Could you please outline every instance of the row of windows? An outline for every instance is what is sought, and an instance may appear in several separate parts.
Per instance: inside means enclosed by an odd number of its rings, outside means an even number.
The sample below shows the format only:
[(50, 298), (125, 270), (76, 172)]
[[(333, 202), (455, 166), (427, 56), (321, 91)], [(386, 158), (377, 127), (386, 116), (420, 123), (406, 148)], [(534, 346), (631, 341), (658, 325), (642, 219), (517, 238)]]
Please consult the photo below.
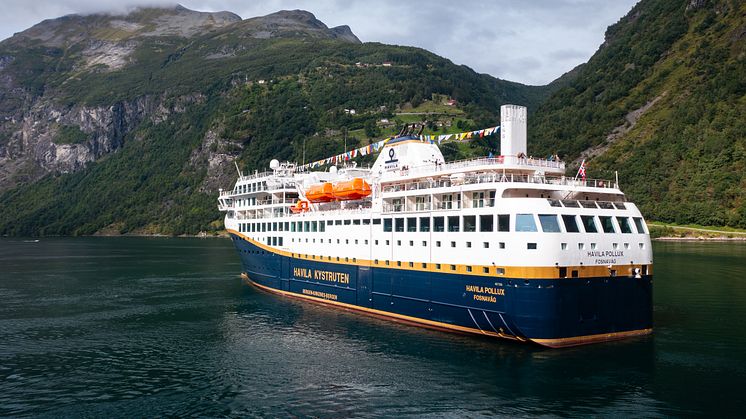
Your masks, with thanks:
[(626, 209), (626, 205), (621, 202), (595, 201), (587, 200), (564, 200), (548, 199), (550, 206), (555, 207), (578, 208), (599, 209), (617, 209), (622, 210)]
[[(367, 246), (370, 240), (348, 239), (325, 239), (321, 238), (317, 242), (322, 244), (324, 243), (333, 244), (336, 240), (336, 244), (341, 244), (348, 245), (352, 244), (357, 245), (363, 244)], [(316, 237), (312, 239), (292, 238), (292, 242), (303, 243), (317, 243)], [(409, 247), (415, 247), (415, 240), (406, 241), (396, 240), (395, 243), (398, 248), (408, 243)], [(527, 243), (527, 250), (536, 250), (538, 247), (537, 243)], [(506, 248), (506, 242), (497, 242), (497, 248), (502, 249)], [(467, 248), (473, 248), (473, 242), (465, 240), (464, 245)], [(578, 250), (586, 250), (586, 244), (582, 242), (578, 244)], [(491, 248), (491, 243), (486, 241), (481, 243), (483, 248)], [(597, 243), (590, 243), (589, 250), (597, 250)], [(568, 250), (568, 243), (561, 243), (560, 245), (562, 250)], [(435, 247), (443, 247), (442, 241), (434, 241)], [(450, 247), (457, 248), (457, 241), (450, 241)], [(391, 240), (383, 240), (384, 246), (391, 246)], [(615, 250), (619, 249), (619, 243), (613, 243), (611, 247)], [(420, 247), (428, 247), (428, 241), (423, 240)], [(623, 249), (630, 249), (630, 243), (623, 243)], [(379, 246), (379, 239), (374, 240), (374, 246)], [(640, 249), (644, 249), (644, 243), (639, 243)], [(279, 243), (283, 243), (281, 237)]]
[[(510, 214), (486, 214), (480, 215), (390, 218), (330, 220), (323, 221), (266, 222), (239, 223), (239, 232), (257, 232), (278, 231), (301, 232), (326, 232), (326, 225), (377, 225), (383, 223), (383, 232), (431, 232), (472, 232), (510, 232)], [(629, 217), (616, 216), (572, 215), (538, 214), (538, 221), (542, 232), (561, 232), (560, 219), (565, 232), (574, 233), (584, 232), (589, 233), (633, 233), (632, 224)], [(515, 214), (515, 232), (539, 232), (534, 214)], [(633, 223), (638, 234), (645, 234), (644, 224), (641, 217), (632, 217)]]

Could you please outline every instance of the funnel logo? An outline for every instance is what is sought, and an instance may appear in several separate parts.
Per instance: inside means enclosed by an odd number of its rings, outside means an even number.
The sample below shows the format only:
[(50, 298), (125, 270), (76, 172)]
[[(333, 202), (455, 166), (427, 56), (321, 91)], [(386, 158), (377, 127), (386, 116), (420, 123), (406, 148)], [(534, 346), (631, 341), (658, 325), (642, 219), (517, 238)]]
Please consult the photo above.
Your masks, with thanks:
[(385, 168), (386, 170), (390, 170), (397, 169), (399, 165), (398, 162), (394, 148), (389, 148), (388, 154), (389, 158), (390, 159), (385, 161)]

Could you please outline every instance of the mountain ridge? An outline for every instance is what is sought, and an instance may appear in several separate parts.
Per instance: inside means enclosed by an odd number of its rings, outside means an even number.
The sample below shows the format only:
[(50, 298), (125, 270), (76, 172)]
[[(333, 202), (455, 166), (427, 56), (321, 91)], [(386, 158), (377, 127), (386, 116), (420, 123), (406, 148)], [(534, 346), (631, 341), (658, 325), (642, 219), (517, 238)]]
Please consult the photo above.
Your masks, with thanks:
[[(308, 159), (344, 148), (338, 133), (344, 128), (374, 133), (379, 131), (375, 123), (402, 106), (414, 106), (441, 96), (458, 100), (454, 122), (466, 127), (494, 123), (501, 102), (520, 102), (534, 108), (549, 91), (485, 76), (418, 48), (361, 43), (347, 27), (329, 28), (306, 11), (284, 11), (257, 18), (205, 26), (206, 15), (192, 15), (190, 11), (146, 9), (125, 17), (102, 16), (70, 17), (0, 43), (0, 153), (0, 204), (8, 210), (0, 214), (0, 235), (93, 234), (100, 231), (180, 234), (220, 228), (213, 199), (218, 187), (231, 184), (235, 161), (246, 171), (263, 168), (270, 158), (300, 159), (304, 142), (308, 142)], [(349, 146), (368, 140), (372, 134), (357, 133), (348, 138)], [(90, 37), (62, 37), (84, 25)], [(184, 22), (193, 22), (197, 29), (181, 27)], [(350, 108), (359, 110), (353, 117), (343, 111)], [(161, 31), (147, 25), (158, 21)], [(482, 144), (494, 148), (494, 139)]]

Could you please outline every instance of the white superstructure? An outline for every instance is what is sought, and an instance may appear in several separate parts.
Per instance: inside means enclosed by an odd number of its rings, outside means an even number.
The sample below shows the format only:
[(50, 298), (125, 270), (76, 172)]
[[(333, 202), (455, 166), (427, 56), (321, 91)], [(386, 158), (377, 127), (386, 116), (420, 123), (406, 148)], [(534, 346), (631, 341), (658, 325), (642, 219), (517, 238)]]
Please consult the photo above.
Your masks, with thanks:
[[(584, 181), (565, 176), (564, 162), (526, 157), (526, 108), (508, 105), (502, 108), (501, 148), (510, 152), (494, 158), (480, 158), (446, 163), (437, 145), (407, 137), (397, 138), (386, 144), (372, 168), (342, 167), (320, 172), (297, 172), (294, 165), (273, 163), (273, 171), (240, 177), (232, 190), (220, 192), (219, 209), (226, 212), (225, 227), (288, 255), (316, 260), (353, 263), (479, 275), (524, 274), (510, 276), (562, 277), (589, 276), (608, 270), (611, 276), (641, 274), (652, 261), (650, 241), (640, 212), (611, 181), (593, 179)], [(355, 200), (310, 203), (306, 211), (292, 213), (311, 185), (328, 182), (333, 184), (356, 178), (363, 178), (371, 187), (370, 196)]]

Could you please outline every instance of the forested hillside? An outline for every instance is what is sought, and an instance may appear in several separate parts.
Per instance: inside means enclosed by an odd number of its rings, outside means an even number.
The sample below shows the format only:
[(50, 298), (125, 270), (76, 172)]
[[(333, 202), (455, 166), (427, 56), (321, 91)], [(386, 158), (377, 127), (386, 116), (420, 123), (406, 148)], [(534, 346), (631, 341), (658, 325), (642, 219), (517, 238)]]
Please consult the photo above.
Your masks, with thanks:
[(746, 2), (731, 0), (643, 0), (616, 24), (607, 29), (605, 42), (594, 56), (574, 74), (572, 80), (556, 92), (539, 108), (530, 124), (530, 136), (535, 139), (534, 153), (557, 153), (570, 159), (587, 159), (589, 176), (612, 179), (617, 169), (622, 188), (650, 219), (669, 222), (746, 227)]
[[(70, 16), (45, 22), (0, 43), (0, 119), (5, 121), (0, 129), (0, 234), (25, 235), (124, 233), (193, 234), (222, 228), (215, 198), (219, 187), (230, 187), (235, 179), (234, 160), (246, 171), (265, 168), (271, 158), (302, 160), (304, 142), (307, 160), (341, 152), (346, 135), (348, 148), (397, 129), (376, 125), (382, 118), (398, 122), (394, 112), (425, 106), (447, 97), (458, 102), (443, 127), (430, 122), (431, 131), (494, 125), (499, 119), (499, 105), (516, 102), (536, 108), (550, 88), (526, 86), (485, 76), (420, 49), (359, 42), (347, 27), (328, 28), (307, 12), (289, 11), (243, 21), (232, 13), (204, 14), (179, 7), (172, 9), (143, 9), (126, 16)], [(489, 149), (453, 148), (446, 150), (451, 157), (497, 151), (494, 140), (481, 142)]]

